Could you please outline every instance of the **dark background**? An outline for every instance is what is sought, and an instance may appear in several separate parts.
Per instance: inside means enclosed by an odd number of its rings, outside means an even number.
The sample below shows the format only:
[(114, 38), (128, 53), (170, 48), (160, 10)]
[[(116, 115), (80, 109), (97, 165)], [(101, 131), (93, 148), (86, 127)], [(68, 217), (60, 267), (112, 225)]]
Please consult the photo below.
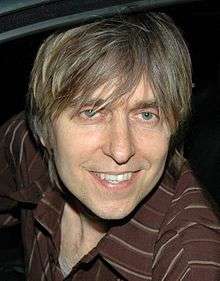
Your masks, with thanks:
[[(188, 44), (191, 53), (193, 66), (193, 81), (195, 85), (193, 90), (192, 105), (192, 116), (185, 144), (185, 154), (189, 160), (192, 167), (199, 180), (203, 186), (211, 195), (219, 206), (220, 198), (220, 98), (219, 92), (220, 88), (220, 10), (218, 1), (199, 1), (192, 3), (175, 5), (161, 9), (171, 15), (176, 23), (180, 28)], [(52, 32), (50, 31), (29, 36), (9, 42), (0, 45), (0, 103), (1, 107), (0, 114), (0, 124), (13, 115), (24, 109), (25, 98), (25, 94), (27, 90), (29, 75), (36, 52), (40, 44), (46, 36)], [(16, 227), (12, 230), (7, 229), (0, 232), (0, 280), (8, 281), (11, 280), (22, 280), (22, 274), (18, 274), (22, 269), (22, 263), (20, 245), (19, 227)]]
[[(195, 95), (200, 95), (201, 91), (205, 90), (207, 86), (211, 81), (215, 83), (218, 78), (219, 73), (219, 47), (220, 15), (219, 0), (207, 0), (205, 1), (195, 1), (191, 3), (172, 5), (162, 9), (157, 8), (156, 10), (164, 11), (171, 15), (181, 30), (187, 42), (192, 56), (193, 66), (193, 79), (197, 89), (193, 92), (199, 92)], [(2, 107), (0, 113), (0, 123), (2, 123), (13, 114), (23, 109), (24, 105), (24, 99), (27, 88), (28, 80), (34, 57), (40, 44), (52, 31), (47, 31), (17, 39), (0, 45), (0, 71), (1, 93), (1, 100)]]

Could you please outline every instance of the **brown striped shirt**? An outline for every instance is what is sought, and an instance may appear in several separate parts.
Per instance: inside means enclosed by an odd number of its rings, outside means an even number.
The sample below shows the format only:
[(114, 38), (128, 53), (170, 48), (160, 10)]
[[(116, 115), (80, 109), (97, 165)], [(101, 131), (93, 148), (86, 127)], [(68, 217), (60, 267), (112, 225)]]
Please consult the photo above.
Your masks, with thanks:
[(35, 144), (27, 128), (24, 114), (21, 113), (3, 125), (0, 131), (0, 222), (1, 228), (21, 222), (22, 235), (25, 257), (26, 281), (58, 281), (65, 280), (102, 281), (123, 280), (142, 281), (146, 280), (161, 281), (220, 281), (220, 220), (213, 210), (190, 170), (185, 170), (177, 182), (172, 183), (167, 173), (163, 180), (128, 219), (119, 225), (113, 226), (96, 247), (77, 264), (66, 278), (63, 277), (58, 259), (60, 242), (60, 224), (65, 201), (57, 188), (51, 185), (40, 149)]

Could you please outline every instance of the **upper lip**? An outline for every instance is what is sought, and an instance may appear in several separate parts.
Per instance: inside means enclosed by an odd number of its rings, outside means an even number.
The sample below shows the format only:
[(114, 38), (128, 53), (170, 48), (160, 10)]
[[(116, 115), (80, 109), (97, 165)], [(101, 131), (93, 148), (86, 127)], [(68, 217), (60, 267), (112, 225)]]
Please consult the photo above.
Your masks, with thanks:
[(130, 170), (126, 171), (116, 171), (118, 172), (114, 171), (91, 171), (89, 172), (98, 173), (112, 175), (117, 175), (129, 173), (134, 173), (139, 171), (141, 170), (137, 170), (133, 171)]

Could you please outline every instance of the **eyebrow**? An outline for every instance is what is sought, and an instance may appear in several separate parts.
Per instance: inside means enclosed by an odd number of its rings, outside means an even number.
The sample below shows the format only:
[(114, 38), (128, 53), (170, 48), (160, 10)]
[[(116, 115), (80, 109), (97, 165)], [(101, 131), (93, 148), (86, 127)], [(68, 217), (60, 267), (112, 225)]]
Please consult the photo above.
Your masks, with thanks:
[(87, 101), (86, 100), (85, 104), (81, 105), (84, 106), (91, 106), (98, 107), (102, 105), (106, 102), (104, 99), (91, 99)]
[[(148, 101), (140, 101), (135, 104), (133, 108), (134, 110), (148, 108), (157, 108), (159, 107), (157, 102), (155, 101), (157, 100), (150, 100)], [(104, 99), (91, 99), (87, 101), (86, 100), (85, 104), (81, 105), (84, 107), (89, 106), (93, 106), (94, 108), (98, 108), (105, 104), (106, 100)]]
[(157, 102), (154, 100), (150, 100), (148, 101), (141, 101), (136, 104), (135, 103), (134, 109), (138, 109), (151, 108), (157, 108), (159, 107)]

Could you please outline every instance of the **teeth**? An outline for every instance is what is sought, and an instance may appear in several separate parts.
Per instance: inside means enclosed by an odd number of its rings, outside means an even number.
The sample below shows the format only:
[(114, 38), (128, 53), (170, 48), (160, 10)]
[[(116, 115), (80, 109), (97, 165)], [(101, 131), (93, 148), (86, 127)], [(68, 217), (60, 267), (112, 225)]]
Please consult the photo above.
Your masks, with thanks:
[(111, 183), (116, 184), (120, 182), (125, 181), (130, 179), (132, 175), (131, 171), (130, 173), (126, 173), (122, 174), (114, 175), (102, 173), (97, 173), (95, 174), (103, 180), (105, 180)]

